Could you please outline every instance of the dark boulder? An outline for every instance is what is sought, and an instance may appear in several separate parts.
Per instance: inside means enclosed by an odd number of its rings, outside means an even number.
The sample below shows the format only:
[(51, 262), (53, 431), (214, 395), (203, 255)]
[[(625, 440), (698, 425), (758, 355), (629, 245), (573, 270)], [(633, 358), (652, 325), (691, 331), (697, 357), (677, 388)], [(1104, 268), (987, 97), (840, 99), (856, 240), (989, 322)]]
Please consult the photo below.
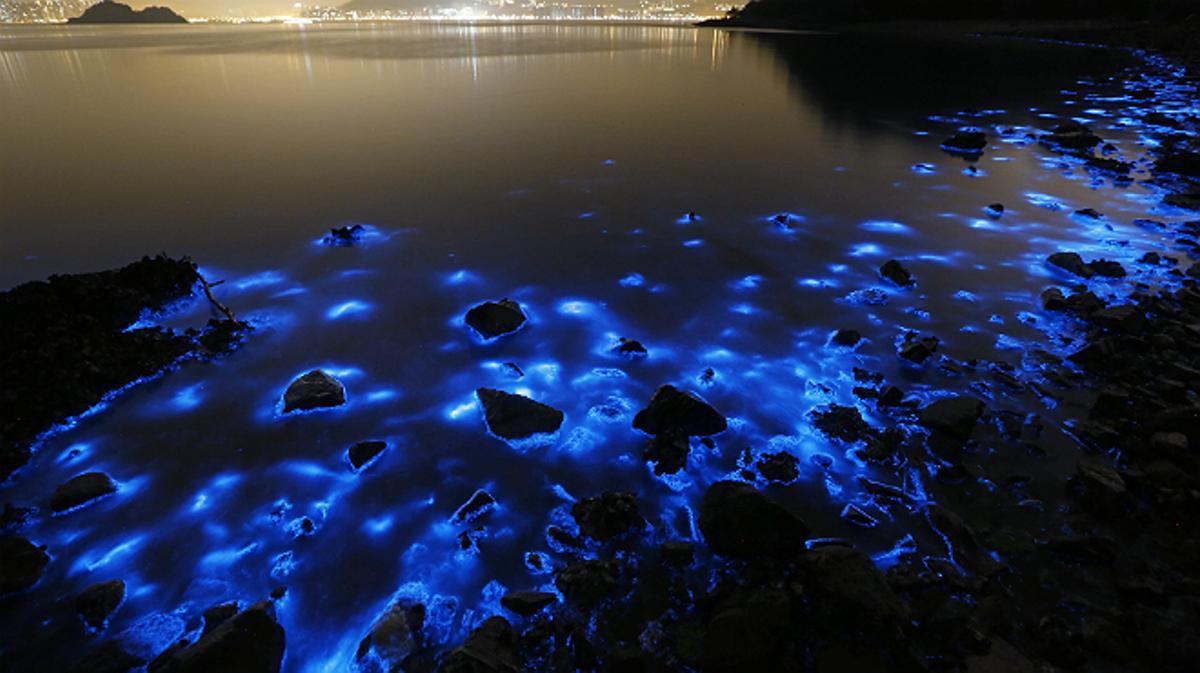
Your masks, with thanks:
[(1094, 275), (1094, 271), (1085, 264), (1082, 258), (1078, 253), (1072, 252), (1058, 252), (1050, 255), (1046, 260), (1051, 264), (1083, 278), (1090, 278)]
[(86, 588), (76, 597), (75, 606), (77, 611), (88, 625), (98, 629), (105, 626), (108, 618), (123, 602), (126, 592), (126, 584), (121, 580), (113, 580), (94, 584)]
[(320, 408), (336, 407), (346, 403), (346, 392), (344, 386), (339, 380), (327, 373), (319, 369), (310, 371), (291, 382), (284, 394), (284, 414), (296, 410), (308, 410)]
[(834, 632), (894, 637), (899, 635), (907, 618), (907, 610), (903, 602), (898, 599), (870, 558), (865, 554), (853, 548), (837, 545), (815, 547), (800, 556), (800, 565), (807, 584), (811, 588), (812, 604), (817, 612), (815, 624)]
[(606, 541), (646, 524), (640, 513), (636, 497), (633, 493), (606, 492), (598, 496), (585, 499), (574, 504), (571, 511), (582, 535), (601, 541)]
[(378, 440), (369, 440), (356, 443), (347, 450), (346, 458), (353, 470), (358, 471), (365, 467), (384, 451), (388, 447), (387, 442)]
[(742, 673), (748, 671), (778, 671), (801, 670), (798, 659), (786, 665), (788, 643), (795, 639), (790, 596), (781, 589), (760, 588), (752, 591), (739, 591), (719, 601), (714, 608), (703, 637), (701, 654), (702, 670), (706, 673)]
[(192, 645), (181, 649), (163, 663), (161, 673), (211, 673), (218, 671), (225, 673), (279, 673), (285, 647), (285, 634), (275, 617), (274, 604), (263, 601), (255, 604), (222, 623)]
[(102, 497), (116, 492), (117, 488), (116, 484), (107, 474), (100, 472), (89, 472), (74, 477), (58, 487), (50, 498), (50, 508), (55, 512), (64, 512), (81, 506)]
[(509, 622), (503, 618), (496, 616), (486, 620), (470, 634), (463, 645), (448, 654), (441, 669), (443, 673), (517, 673), (520, 669), (517, 654), (517, 634)]
[(1088, 128), (1082, 124), (1075, 122), (1068, 122), (1055, 127), (1049, 134), (1041, 136), (1041, 142), (1055, 149), (1074, 152), (1093, 149), (1103, 141)]
[(1164, 155), (1155, 162), (1155, 173), (1171, 173), (1200, 179), (1200, 153), (1188, 152), (1175, 152)]
[(486, 302), (470, 309), (465, 316), (465, 323), (486, 339), (491, 339), (515, 332), (526, 322), (526, 316), (517, 302), (506, 298), (496, 302)]
[(922, 337), (918, 333), (909, 331), (905, 334), (899, 349), (898, 355), (902, 358), (917, 364), (921, 364), (935, 353), (940, 346), (940, 341), (936, 336)]
[(680, 390), (670, 385), (663, 385), (657, 389), (646, 408), (638, 412), (633, 421), (634, 428), (655, 436), (673, 432), (679, 432), (687, 436), (704, 436), (717, 434), (727, 429), (726, 419), (717, 411), (694, 395)]
[(886, 279), (898, 286), (905, 287), (911, 286), (915, 284), (910, 271), (897, 260), (892, 259), (882, 265), (879, 270), (879, 274)]
[(984, 208), (986, 214), (993, 219), (998, 219), (1002, 217), (1005, 212), (1005, 206), (1000, 203), (993, 203)]
[(858, 331), (852, 330), (839, 330), (831, 337), (831, 342), (837, 345), (845, 347), (853, 347), (862, 339), (862, 335)]
[(487, 388), (479, 388), (476, 392), (483, 408), (484, 417), (489, 430), (496, 435), (505, 439), (516, 440), (539, 434), (556, 432), (561, 426), (564, 419), (563, 412), (524, 396)]
[(790, 558), (804, 548), (804, 541), (809, 531), (808, 526), (799, 518), (748, 484), (730, 481), (721, 481), (710, 486), (702, 501), (699, 519), (699, 527), (708, 545), (718, 555), (740, 559)]
[(360, 642), (355, 654), (355, 665), (360, 670), (376, 670), (384, 672), (402, 671), (406, 661), (418, 647), (420, 632), (424, 624), (426, 609), (423, 604), (407, 599), (401, 599), (392, 603), (377, 619), (372, 625), (369, 632)]
[(782, 483), (789, 483), (799, 478), (798, 459), (794, 456), (784, 451), (773, 453), (767, 453), (760, 456), (755, 466), (761, 476), (771, 482)]
[(536, 591), (516, 591), (505, 594), (500, 600), (502, 607), (518, 615), (526, 617), (530, 616), (557, 602), (557, 597), (555, 593)]
[(969, 438), (984, 409), (984, 405), (980, 400), (966, 396), (953, 396), (937, 400), (922, 408), (919, 414), (919, 422), (925, 427), (937, 433), (943, 433), (964, 441)]
[(874, 429), (862, 418), (861, 413), (857, 407), (831, 404), (826, 407), (812, 411), (813, 425), (826, 436), (847, 442), (855, 442), (863, 440), (870, 436)]
[(941, 146), (944, 151), (954, 154), (959, 154), (971, 156), (977, 156), (982, 154), (988, 143), (987, 134), (982, 130), (975, 128), (964, 128), (959, 130), (952, 136), (944, 141)]
[(621, 337), (617, 346), (612, 349), (614, 353), (630, 359), (639, 359), (647, 357), (648, 353), (647, 349), (638, 341)]
[(612, 598), (620, 586), (621, 566), (615, 560), (585, 560), (570, 564), (558, 572), (555, 578), (555, 585), (567, 600), (581, 609), (589, 609), (608, 598)]
[(690, 441), (688, 436), (678, 431), (664, 433), (653, 438), (647, 443), (643, 453), (643, 459), (653, 463), (655, 475), (674, 474), (686, 467), (687, 458), (690, 452)]
[(1127, 272), (1121, 264), (1115, 261), (1102, 259), (1092, 261), (1087, 264), (1087, 268), (1095, 275), (1104, 277), (1115, 278), (1122, 278), (1126, 276)]
[(1076, 498), (1087, 508), (1093, 512), (1107, 516), (1117, 515), (1127, 510), (1132, 505), (1132, 497), (1125, 484), (1124, 480), (1115, 468), (1103, 463), (1083, 460), (1077, 464), (1076, 474), (1071, 480), (1071, 489)]
[(475, 492), (472, 497), (455, 511), (450, 520), (452, 524), (459, 525), (471, 523), (496, 507), (498, 503), (491, 494), (481, 489)]
[(364, 227), (360, 224), (354, 224), (329, 229), (331, 232), (324, 237), (323, 242), (327, 245), (349, 246), (354, 244), (360, 240), (366, 231)]
[(677, 567), (685, 567), (689, 566), (693, 563), (695, 556), (695, 546), (691, 541), (676, 540), (672, 540), (663, 543), (660, 548), (660, 552), (663, 560), (666, 564)]
[(229, 619), (237, 615), (240, 607), (238, 601), (230, 601), (224, 603), (218, 604), (211, 607), (204, 611), (202, 615), (203, 621), (203, 628), (202, 635), (207, 634)]
[(34, 585), (40, 578), (50, 558), (45, 551), (45, 547), (38, 547), (25, 538), (14, 536), (0, 537), (0, 595), (21, 591)]

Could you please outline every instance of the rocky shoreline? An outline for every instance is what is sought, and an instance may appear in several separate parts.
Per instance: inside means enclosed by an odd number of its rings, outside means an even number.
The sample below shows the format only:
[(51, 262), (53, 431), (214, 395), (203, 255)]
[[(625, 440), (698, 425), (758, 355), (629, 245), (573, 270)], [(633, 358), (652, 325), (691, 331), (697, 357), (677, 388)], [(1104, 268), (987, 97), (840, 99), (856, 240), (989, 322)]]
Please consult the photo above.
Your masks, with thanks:
[[(1135, 267), (1062, 249), (1043, 261), (1055, 281), (1027, 310), (1067, 326), (1027, 352), (1034, 361), (1027, 367), (951, 359), (940, 352), (937, 335), (910, 333), (896, 343), (894, 356), (914, 365), (953, 371), (962, 383), (922, 404), (880, 373), (854, 369), (860, 406), (826, 404), (807, 420), (833, 444), (852, 451), (877, 471), (858, 480), (884, 510), (913, 512), (946, 547), (938, 556), (899, 546), (889, 564), (878, 563), (847, 540), (829, 537), (768, 494), (765, 486), (794, 483), (797, 457), (783, 451), (745, 463), (734, 477), (710, 484), (695, 507), (698, 540), (655, 537), (638, 494), (613, 489), (587, 494), (570, 507), (570, 520), (549, 522), (546, 539), (553, 554), (529, 554), (525, 563), (552, 575), (551, 586), (508, 591), (499, 599), (504, 613), (487, 617), (460, 645), (448, 649), (429, 634), (438, 606), (411, 596), (395, 596), (364, 633), (348, 667), (356, 670), (482, 672), (603, 670), (608, 671), (1190, 671), (1200, 651), (1200, 524), (1194, 516), (1200, 497), (1200, 233), (1200, 152), (1195, 81), (1153, 60), (1125, 88), (1139, 110), (1130, 113), (1156, 142), (1145, 157), (1124, 155), (1091, 126), (1069, 121), (1036, 135), (1002, 125), (963, 128), (941, 143), (953, 155), (978, 158), (998, 138), (1038, 143), (1067, 163), (1110, 180), (1127, 179), (1136, 166), (1147, 166), (1173, 216), (1137, 224), (1160, 234), (1170, 253), (1146, 249)], [(108, 391), (184, 358), (227, 350), (219, 323), (201, 334), (123, 331), (145, 309), (186, 297), (196, 280), (183, 263), (158, 257), (118, 271), (15, 288), (0, 299), (3, 312), (67, 301), (40, 327), (4, 335), (7, 353), (28, 386), (71, 378), (33, 376), (51, 367), (81, 368), (56, 350), (34, 357), (47, 335), (66, 330), (65, 351), (114, 353), (107, 362), (127, 363), (126, 350), (152, 354), (97, 384), (63, 386), (71, 402), (37, 402), (16, 426), (29, 439), (101, 400)], [(130, 652), (116, 639), (105, 640), (79, 662), (78, 671), (279, 671), (286, 641), (274, 611), (287, 592), (281, 588), (267, 602), (211, 606), (193, 630), (197, 636), (149, 657)], [(628, 427), (659, 474), (687, 470), (691, 452), (728, 428), (726, 417), (683, 383), (664, 381)], [(989, 453), (1045, 454), (1039, 409), (997, 409), (981, 393), (995, 388), (1029, 390), (1059, 409), (1085, 455), (1058, 478), (1070, 505), (1051, 509), (1027, 491), (1031, 475), (990, 473), (981, 457)], [(559, 429), (563, 412), (518, 394), (480, 387), (476, 393), (488, 432), (515, 441)], [(0, 593), (32, 586), (50, 559), (45, 550), (15, 535), (0, 541)], [(345, 405), (346, 391), (333, 374), (314, 369), (281, 390), (285, 414)], [(502, 298), (472, 307), (463, 320), (482, 339), (502, 339), (529, 327), (519, 302)], [(479, 489), (451, 517), (464, 550), (474, 546), (498, 500)], [(75, 602), (83, 619), (94, 628), (121, 604), (125, 587), (112, 582), (87, 588)], [(105, 479), (81, 474), (54, 496), (66, 511), (108, 491)], [(350, 446), (346, 458), (359, 471), (388, 447), (383, 441)], [(76, 314), (102, 313), (96, 344), (77, 344)], [(900, 288), (922, 280), (894, 259), (880, 267), (880, 277)], [(863, 336), (847, 328), (831, 336), (830, 348), (854, 348)], [(870, 529), (875, 515), (849, 504), (842, 517)], [(646, 348), (626, 338), (618, 347), (620, 356), (645, 357)], [(978, 499), (985, 514), (963, 515), (953, 503)], [(1006, 209), (998, 203), (979, 206), (1002, 225)], [(1082, 208), (1074, 216), (1103, 221), (1104, 213)]]

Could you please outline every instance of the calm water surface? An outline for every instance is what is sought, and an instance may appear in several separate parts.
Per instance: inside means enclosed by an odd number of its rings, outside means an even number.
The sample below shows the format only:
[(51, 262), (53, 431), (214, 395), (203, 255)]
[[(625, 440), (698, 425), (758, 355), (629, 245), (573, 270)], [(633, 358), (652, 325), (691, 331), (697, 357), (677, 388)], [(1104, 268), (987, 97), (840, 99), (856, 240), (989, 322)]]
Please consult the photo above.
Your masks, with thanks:
[[(1030, 132), (1071, 116), (1089, 119), (1124, 151), (1138, 137), (1122, 128), (1118, 58), (1091, 50), (1001, 42), (870, 40), (833, 35), (754, 35), (677, 27), (400, 25), (0, 28), (0, 287), (51, 274), (107, 268), (159, 251), (193, 256), (210, 280), (224, 279), (221, 297), (260, 327), (244, 350), (215, 364), (188, 364), (166, 377), (134, 387), (102, 411), (47, 439), (26, 471), (4, 487), (2, 498), (41, 505), (59, 482), (86, 470), (106, 470), (123, 485), (103, 503), (61, 517), (41, 518), (24, 531), (55, 557), (30, 596), (5, 600), (0, 625), (9, 653), (37, 651), (41, 663), (75, 658), (78, 648), (52, 648), (70, 638), (73, 596), (87, 584), (123, 577), (131, 594), (107, 631), (149, 656), (197, 625), (199, 612), (220, 601), (259, 599), (279, 584), (291, 588), (280, 613), (289, 638), (286, 671), (333, 671), (348, 668), (357, 642), (394, 593), (412, 594), (445, 608), (431, 621), (432, 638), (450, 642), (497, 609), (501, 590), (535, 588), (553, 581), (525, 566), (525, 553), (549, 551), (544, 528), (568, 525), (570, 499), (606, 490), (635, 490), (652, 527), (649, 539), (694, 538), (691, 509), (711, 482), (737, 472), (747, 455), (786, 449), (801, 458), (800, 480), (770, 491), (800, 509), (820, 536), (848, 537), (881, 558), (897, 545), (946, 554), (938, 538), (921, 525), (919, 510), (872, 501), (855, 479), (873, 472), (847, 450), (815, 433), (807, 412), (827, 402), (853, 403), (853, 365), (880, 371), (921, 399), (956, 384), (953, 369), (902, 367), (892, 343), (906, 328), (937, 335), (952, 358), (1022, 366), (1022, 344), (1050, 327), (1026, 313), (1050, 278), (1040, 259), (1062, 246), (1124, 260), (1118, 242), (1145, 235), (1127, 224), (1150, 211), (1151, 192), (1136, 184), (1122, 188), (1060, 164), (1036, 145), (1000, 141), (995, 128), (1028, 125)], [(733, 421), (713, 448), (696, 445), (688, 473), (656, 478), (640, 459), (645, 438), (629, 427), (656, 386), (669, 381), (699, 392)], [(564, 410), (568, 420), (555, 438), (514, 447), (485, 434), (472, 391), (481, 385), (517, 390)], [(281, 391), (295, 375), (322, 365), (345, 380), (351, 402), (342, 410), (283, 418), (275, 412)], [(464, 310), (484, 299), (518, 298), (532, 318), (515, 336), (483, 344), (461, 323)], [(447, 517), (479, 487), (500, 501), (475, 552), (461, 550)], [(992, 129), (993, 145), (972, 173), (937, 146), (963, 123)], [(1053, 412), (1028, 394), (980, 388), (991, 409), (1050, 416), (1048, 445), (1070, 446), (1053, 424)], [(387, 438), (392, 449), (359, 476), (342, 463), (347, 445), (368, 438)], [(335, 249), (317, 243), (329, 227), (356, 221), (373, 227), (361, 246)], [(877, 278), (878, 265), (895, 256), (918, 277), (918, 288), (900, 293)], [(998, 470), (1054, 472), (1053, 459), (984, 455)], [(633, 364), (608, 353), (619, 336), (641, 339), (651, 356)], [(860, 329), (869, 339), (855, 353), (826, 346), (834, 328)], [(870, 530), (845, 523), (838, 514), (853, 501), (880, 519)], [(1061, 477), (1031, 482), (1030, 491), (1052, 503), (1061, 496)], [(198, 325), (208, 309), (192, 305), (169, 317), (170, 325)], [(1089, 206), (1109, 215), (1104, 223), (1073, 217), (1071, 211)], [(308, 516), (317, 533), (295, 538), (290, 525)], [(1010, 211), (998, 223), (981, 208), (998, 200)], [(521, 380), (505, 377), (504, 361), (521, 365)], [(769, 217), (792, 212), (790, 228)]]

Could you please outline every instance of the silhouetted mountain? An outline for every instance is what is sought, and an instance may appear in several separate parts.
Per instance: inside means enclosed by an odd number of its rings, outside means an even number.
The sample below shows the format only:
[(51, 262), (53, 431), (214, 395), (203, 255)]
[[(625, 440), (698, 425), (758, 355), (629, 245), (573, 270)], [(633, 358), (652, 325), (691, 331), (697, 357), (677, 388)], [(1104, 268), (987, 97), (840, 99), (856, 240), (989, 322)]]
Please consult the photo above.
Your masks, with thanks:
[(77, 24), (148, 23), (189, 23), (186, 19), (167, 7), (147, 7), (139, 11), (133, 10), (130, 6), (109, 0), (105, 0), (90, 7), (81, 16), (68, 19), (68, 23)]
[(1181, 19), (1197, 11), (1197, 0), (995, 0), (988, 2), (964, 2), (960, 0), (752, 0), (743, 9), (730, 11), (728, 18), (711, 22), (741, 25), (787, 25), (897, 20), (994, 19), (1084, 19), (1117, 18), (1139, 19), (1150, 18)]

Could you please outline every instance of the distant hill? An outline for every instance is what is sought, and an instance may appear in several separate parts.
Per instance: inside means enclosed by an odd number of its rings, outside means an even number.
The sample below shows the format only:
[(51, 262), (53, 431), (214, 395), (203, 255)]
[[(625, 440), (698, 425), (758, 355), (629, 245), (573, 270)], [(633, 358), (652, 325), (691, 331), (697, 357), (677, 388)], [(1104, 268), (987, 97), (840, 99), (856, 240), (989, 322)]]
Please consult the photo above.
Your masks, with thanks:
[(81, 16), (68, 19), (68, 23), (75, 24), (118, 24), (135, 23), (140, 24), (163, 23), (189, 23), (186, 19), (167, 7), (147, 7), (141, 11), (133, 10), (130, 6), (109, 0), (105, 0), (88, 8)]

